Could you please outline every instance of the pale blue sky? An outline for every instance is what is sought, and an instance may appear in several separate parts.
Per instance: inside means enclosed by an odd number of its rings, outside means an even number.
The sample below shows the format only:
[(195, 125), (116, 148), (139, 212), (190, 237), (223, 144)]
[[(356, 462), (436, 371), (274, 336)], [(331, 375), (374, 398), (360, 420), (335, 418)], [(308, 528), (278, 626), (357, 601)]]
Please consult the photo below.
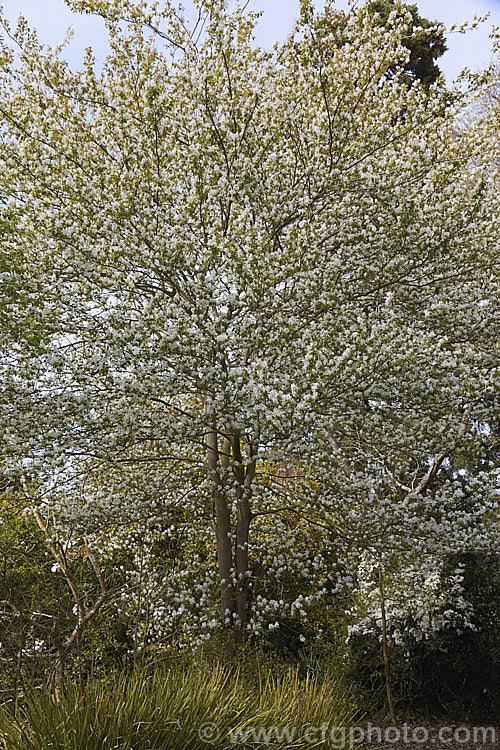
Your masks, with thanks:
[[(484, 66), (491, 59), (491, 45), (488, 36), (492, 23), (500, 26), (500, 0), (411, 0), (417, 4), (422, 15), (432, 20), (436, 19), (448, 24), (472, 19), (474, 14), (483, 15), (489, 11), (490, 19), (483, 27), (465, 36), (454, 34), (448, 37), (449, 50), (439, 63), (449, 80), (455, 77), (465, 64), (473, 69)], [(38, 30), (41, 40), (53, 44), (60, 41), (69, 25), (75, 25), (75, 36), (70, 47), (65, 53), (72, 65), (77, 66), (81, 63), (84, 47), (91, 46), (96, 50), (98, 60), (104, 55), (106, 47), (104, 26), (99, 19), (71, 13), (63, 0), (0, 0), (9, 19), (13, 20), (22, 12)], [(298, 10), (299, 0), (250, 0), (250, 8), (265, 11), (257, 30), (257, 41), (264, 46), (271, 46), (274, 41), (282, 40), (291, 29)], [(345, 0), (338, 0), (338, 7), (345, 7)], [(323, 0), (316, 0), (317, 7), (321, 6)]]

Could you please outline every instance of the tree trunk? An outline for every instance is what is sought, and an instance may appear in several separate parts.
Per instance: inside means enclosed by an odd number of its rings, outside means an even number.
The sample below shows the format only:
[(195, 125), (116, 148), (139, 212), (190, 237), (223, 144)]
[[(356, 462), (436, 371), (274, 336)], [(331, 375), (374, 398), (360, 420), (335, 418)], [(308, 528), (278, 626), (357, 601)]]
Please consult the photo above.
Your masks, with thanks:
[[(249, 592), (248, 569), (248, 542), (251, 517), (250, 503), (251, 485), (255, 474), (256, 452), (254, 446), (250, 446), (248, 450), (249, 459), (246, 468), (242, 457), (240, 435), (233, 434), (223, 439), (222, 450), (220, 454), (216, 417), (206, 400), (205, 405), (206, 412), (210, 419), (209, 428), (206, 433), (207, 461), (211, 480), (216, 529), (217, 560), (220, 586), (220, 616), (223, 629), (229, 636), (226, 646), (226, 654), (232, 659), (237, 653), (239, 645), (242, 641), (245, 626), (248, 620), (248, 600)], [(231, 513), (224, 485), (226, 478), (224, 474), (230, 467), (231, 460), (237, 505), (234, 554), (233, 556)]]
[(248, 574), (249, 562), (248, 546), (249, 538), (249, 529), (251, 518), (250, 502), (251, 486), (255, 472), (255, 460), (250, 447), (249, 453), (250, 463), (244, 469), (239, 436), (235, 435), (232, 440), (234, 463), (233, 470), (237, 484), (236, 491), (238, 504), (237, 509), (237, 518), (235, 555), (237, 580), (236, 605), (236, 611), (239, 621), (239, 632), (237, 636), (241, 642), (245, 626), (248, 620), (248, 608), (249, 586)]
[(379, 592), (381, 607), (382, 629), (382, 646), (384, 666), (385, 682), (388, 705), (391, 719), (396, 726), (397, 721), (393, 701), (390, 676), (390, 665), (388, 653), (387, 638), (387, 626), (385, 604), (385, 599), (383, 589), (383, 584), (382, 569), (379, 565), (378, 572)]
[(220, 616), (223, 627), (227, 625), (227, 617), (231, 625), (235, 609), (235, 595), (231, 571), (232, 563), (231, 520), (226, 497), (224, 493), (220, 469), (217, 434), (215, 427), (206, 434), (207, 446), (207, 457), (211, 480), (216, 522), (216, 536), (217, 558), (220, 586)]
[(58, 650), (55, 666), (54, 681), (56, 702), (60, 702), (63, 694), (64, 684), (64, 675), (66, 660), (67, 662), (68, 651), (63, 647)]

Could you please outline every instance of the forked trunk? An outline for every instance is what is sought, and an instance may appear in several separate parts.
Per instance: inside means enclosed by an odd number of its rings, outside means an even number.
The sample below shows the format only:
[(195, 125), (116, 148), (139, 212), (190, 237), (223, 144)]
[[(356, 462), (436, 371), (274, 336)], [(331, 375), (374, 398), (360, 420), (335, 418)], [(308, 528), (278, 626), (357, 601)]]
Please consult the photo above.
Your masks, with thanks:
[[(218, 439), (214, 419), (212, 423), (214, 428), (206, 433), (208, 465), (211, 477), (216, 527), (217, 560), (220, 586), (220, 616), (222, 625), (228, 636), (226, 643), (226, 657), (234, 658), (243, 639), (243, 635), (248, 618), (249, 578), (248, 541), (251, 516), (250, 505), (250, 488), (255, 472), (255, 464), (253, 457), (245, 470), (241, 453), (240, 438), (236, 435), (231, 436), (231, 440), (223, 440), (222, 461), (219, 452)], [(225, 490), (223, 472), (229, 468), (231, 459), (237, 497), (237, 510), (234, 553), (232, 544), (233, 534), (231, 519), (231, 512)]]

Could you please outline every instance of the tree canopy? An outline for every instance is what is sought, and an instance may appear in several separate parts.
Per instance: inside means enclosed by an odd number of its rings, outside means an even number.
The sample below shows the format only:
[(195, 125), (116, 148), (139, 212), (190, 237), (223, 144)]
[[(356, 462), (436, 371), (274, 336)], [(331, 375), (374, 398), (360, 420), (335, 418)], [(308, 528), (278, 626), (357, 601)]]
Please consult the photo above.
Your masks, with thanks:
[[(315, 582), (311, 602), (336, 585), (326, 562), (328, 550), (369, 550), (381, 561), (393, 552), (489, 546), (495, 502), (493, 473), (445, 472), (451, 455), (476, 454), (498, 407), (498, 280), (492, 268), (498, 257), (498, 172), (494, 165), (495, 131), (488, 115), (461, 131), (456, 122), (481, 92), (477, 85), (451, 99), (443, 84), (408, 86), (408, 21), (403, 8), (381, 24), (370, 4), (341, 15), (326, 4), (331, 53), (318, 64), (314, 54), (300, 52), (309, 27), (314, 52), (314, 20), (303, 17), (299, 35), (270, 53), (253, 45), (254, 15), (217, 0), (198, 0), (201, 28), (194, 31), (168, 1), (163, 8), (119, 0), (71, 0), (72, 8), (104, 15), (109, 31), (111, 53), (99, 71), (89, 51), (82, 71), (73, 71), (56, 52), (44, 49), (24, 21), (7, 32), (15, 51), (3, 39), (0, 76), (3, 167), (9, 205), (19, 210), (18, 241), (26, 265), (33, 256), (46, 296), (41, 307), (29, 309), (45, 330), (44, 346), (23, 348), (23, 333), (2, 376), (2, 437), (8, 466), (35, 479), (40, 504), (50, 503), (75, 527), (146, 519), (214, 545), (209, 564), (198, 567), (199, 602), (185, 566), (173, 569), (167, 584), (171, 618), (195, 608), (199, 622), (213, 623), (213, 593), (217, 586), (220, 621), (237, 634), (273, 624), (277, 608), (301, 609), (303, 604), (257, 595), (255, 570), (265, 568), (278, 580), (289, 574)], [(312, 556), (293, 543), (306, 527), (318, 528), (324, 551)], [(404, 121), (393, 116), (404, 108)]]

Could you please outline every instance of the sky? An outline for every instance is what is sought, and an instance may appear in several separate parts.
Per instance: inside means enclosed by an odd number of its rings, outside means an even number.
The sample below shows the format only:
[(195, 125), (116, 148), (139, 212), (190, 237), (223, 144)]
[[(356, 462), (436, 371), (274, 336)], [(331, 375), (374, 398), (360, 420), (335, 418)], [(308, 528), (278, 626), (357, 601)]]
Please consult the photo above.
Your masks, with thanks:
[[(467, 66), (473, 70), (484, 67), (491, 60), (491, 43), (488, 37), (492, 24), (500, 26), (500, 0), (410, 0), (416, 3), (422, 16), (448, 25), (471, 20), (475, 14), (482, 16), (489, 12), (491, 18), (481, 27), (464, 36), (456, 33), (448, 36), (448, 52), (437, 62), (449, 81), (453, 80), (463, 67)], [(67, 26), (74, 25), (75, 35), (65, 56), (73, 67), (81, 66), (85, 47), (93, 46), (98, 61), (103, 59), (106, 49), (106, 36), (103, 23), (99, 18), (72, 13), (62, 0), (0, 0), (7, 18), (13, 22), (21, 12), (39, 32), (40, 40), (49, 44), (56, 44), (63, 39)], [(257, 43), (270, 48), (275, 41), (282, 41), (291, 30), (298, 12), (299, 0), (250, 0), (249, 7), (255, 10), (263, 10), (264, 14), (257, 28)], [(338, 0), (337, 7), (346, 7), (345, 0)], [(321, 8), (322, 0), (316, 0), (316, 6)]]

